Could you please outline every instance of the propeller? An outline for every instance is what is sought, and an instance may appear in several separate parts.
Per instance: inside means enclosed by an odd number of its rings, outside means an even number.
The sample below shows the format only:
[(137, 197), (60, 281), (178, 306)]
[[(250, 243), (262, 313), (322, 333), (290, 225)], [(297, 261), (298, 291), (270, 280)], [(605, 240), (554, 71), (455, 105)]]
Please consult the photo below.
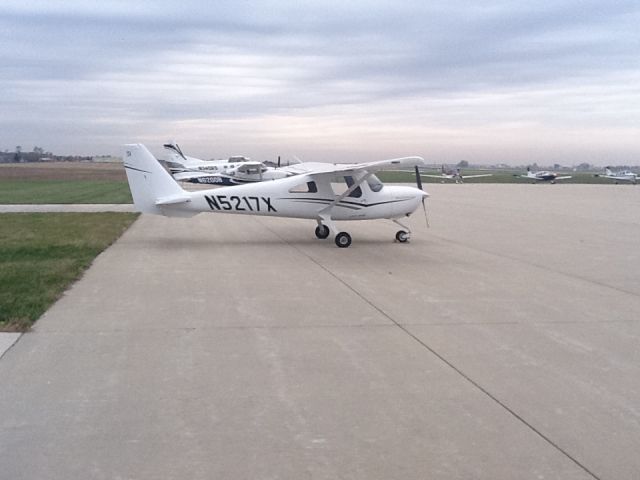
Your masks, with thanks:
[[(422, 191), (424, 191), (419, 171), (419, 167), (417, 165), (415, 166), (416, 182), (417, 188), (421, 190)], [(430, 226), (427, 213), (425, 201), (425, 196), (424, 195), (421, 199), (427, 227), (428, 229)]]
[(281, 158), (282, 157), (278, 156), (277, 167), (280, 168), (281, 164)]

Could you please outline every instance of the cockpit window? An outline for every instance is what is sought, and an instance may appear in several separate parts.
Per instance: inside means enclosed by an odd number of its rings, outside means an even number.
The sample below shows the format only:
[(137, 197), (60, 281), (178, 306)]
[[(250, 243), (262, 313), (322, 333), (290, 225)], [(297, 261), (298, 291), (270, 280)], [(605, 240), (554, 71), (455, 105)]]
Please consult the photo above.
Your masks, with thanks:
[(317, 193), (318, 189), (316, 183), (313, 181), (312, 181), (300, 184), (293, 187), (289, 190), (289, 193)]
[(372, 192), (377, 192), (381, 191), (384, 186), (384, 185), (375, 175), (371, 175), (367, 180), (368, 185)]
[(181, 168), (185, 168), (183, 164), (181, 163), (174, 162), (170, 161), (167, 161), (165, 162), (169, 169), (170, 168), (176, 169)]
[(245, 168), (241, 168), (237, 171), (246, 175), (257, 175), (265, 171), (267, 169), (262, 169), (258, 167), (247, 167)]
[[(360, 187), (358, 185), (348, 196), (348, 197), (355, 198), (360, 198), (362, 195), (362, 191)], [(354, 184), (355, 183), (353, 177), (349, 176), (345, 176), (344, 178), (345, 182), (346, 183), (348, 188), (351, 188)]]

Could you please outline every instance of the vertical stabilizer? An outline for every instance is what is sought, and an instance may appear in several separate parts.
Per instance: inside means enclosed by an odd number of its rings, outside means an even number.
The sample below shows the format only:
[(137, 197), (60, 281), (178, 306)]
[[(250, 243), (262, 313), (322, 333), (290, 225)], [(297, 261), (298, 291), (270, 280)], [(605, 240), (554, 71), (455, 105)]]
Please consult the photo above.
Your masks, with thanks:
[(160, 207), (156, 204), (159, 200), (185, 194), (185, 192), (147, 149), (143, 144), (131, 144), (124, 147), (123, 160), (129, 185), (135, 205), (137, 211), (161, 215), (165, 214)]

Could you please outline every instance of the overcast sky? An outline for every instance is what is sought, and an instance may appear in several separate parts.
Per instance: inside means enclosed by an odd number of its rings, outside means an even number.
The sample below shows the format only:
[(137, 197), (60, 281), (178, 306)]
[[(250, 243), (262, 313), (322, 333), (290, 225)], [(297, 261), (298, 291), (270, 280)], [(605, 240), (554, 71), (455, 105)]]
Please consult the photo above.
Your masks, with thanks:
[(432, 162), (576, 164), (586, 161), (597, 164), (640, 164), (640, 1), (505, 1), (501, 2), (415, 1), (396, 2), (358, 1), (253, 2), (180, 0), (175, 2), (123, 1), (1, 1), (0, 10), (0, 150), (36, 146), (61, 154), (117, 154), (122, 143), (141, 142), (160, 155), (162, 142), (175, 139), (189, 155), (205, 158), (244, 154), (258, 160), (295, 155), (310, 161), (362, 161), (417, 154)]

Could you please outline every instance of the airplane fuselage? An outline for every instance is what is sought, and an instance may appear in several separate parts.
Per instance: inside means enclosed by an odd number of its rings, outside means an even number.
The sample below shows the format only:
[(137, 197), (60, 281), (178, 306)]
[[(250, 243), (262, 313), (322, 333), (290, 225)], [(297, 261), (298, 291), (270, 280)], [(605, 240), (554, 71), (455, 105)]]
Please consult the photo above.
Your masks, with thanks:
[(202, 184), (226, 186), (233, 186), (282, 178), (290, 176), (284, 171), (273, 169), (266, 169), (261, 173), (257, 172), (253, 173), (244, 173), (235, 171), (204, 174), (195, 176), (187, 173), (175, 174), (174, 178), (190, 183), (197, 184)]
[(538, 171), (540, 172), (532, 173), (528, 177), (540, 181), (552, 181), (556, 179), (557, 175), (557, 174), (552, 172), (546, 171)]
[(605, 178), (616, 181), (616, 183), (619, 181), (632, 182), (630, 183), (636, 184), (638, 175), (633, 172), (625, 170), (625, 171), (614, 172), (607, 168), (605, 175), (595, 175), (600, 177)]
[(189, 201), (178, 204), (160, 205), (162, 212), (168, 215), (184, 213), (191, 214), (202, 212), (286, 217), (295, 218), (317, 219), (320, 212), (328, 208), (332, 220), (364, 220), (386, 218), (398, 218), (408, 215), (416, 210), (425, 194), (419, 189), (412, 187), (386, 185), (378, 192), (372, 191), (366, 181), (359, 186), (359, 196), (346, 196), (332, 206), (338, 196), (327, 182), (311, 182), (307, 175), (300, 175), (270, 182), (265, 182), (218, 188), (187, 193)]

